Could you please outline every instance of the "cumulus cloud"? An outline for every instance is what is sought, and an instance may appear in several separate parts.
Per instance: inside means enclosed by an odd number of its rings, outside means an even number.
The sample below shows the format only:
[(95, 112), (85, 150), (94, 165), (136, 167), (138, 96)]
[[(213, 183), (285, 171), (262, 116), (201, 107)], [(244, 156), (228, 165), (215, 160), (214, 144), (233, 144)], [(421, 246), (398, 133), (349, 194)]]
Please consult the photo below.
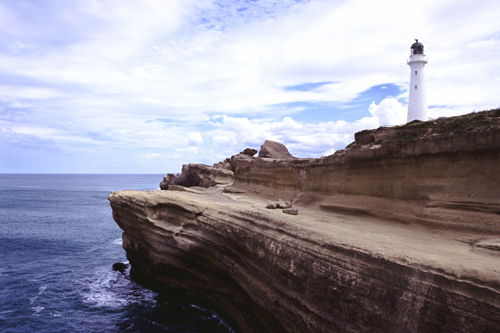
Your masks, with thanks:
[(199, 144), (203, 143), (203, 138), (201, 133), (199, 132), (191, 132), (189, 133), (188, 134), (188, 138), (189, 144), (193, 145), (194, 144)]
[(398, 125), (402, 124), (406, 122), (407, 114), (407, 107), (404, 107), (397, 99), (393, 98), (386, 98), (378, 105), (372, 102), (369, 108), (369, 111), (372, 116), (376, 118), (380, 126), (385, 126)]

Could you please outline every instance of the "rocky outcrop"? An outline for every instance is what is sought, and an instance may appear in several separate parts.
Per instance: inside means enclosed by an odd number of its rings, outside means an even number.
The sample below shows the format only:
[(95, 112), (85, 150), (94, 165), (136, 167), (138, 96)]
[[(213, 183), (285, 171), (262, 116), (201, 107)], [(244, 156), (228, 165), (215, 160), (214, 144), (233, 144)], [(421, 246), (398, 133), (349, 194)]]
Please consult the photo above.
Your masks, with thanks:
[(175, 185), (186, 187), (200, 186), (206, 188), (221, 184), (227, 184), (232, 183), (234, 174), (229, 168), (229, 162), (221, 162), (213, 166), (209, 166), (202, 164), (189, 164), (183, 165), (182, 172), (179, 174), (168, 174), (164, 177), (162, 182), (160, 183), (160, 187), (162, 190), (166, 190)]
[[(160, 189), (165, 190), (171, 189), (180, 190), (178, 186), (185, 187), (192, 187), (197, 186), (205, 188), (232, 183), (234, 175), (230, 163), (230, 159), (225, 160), (210, 166), (199, 163), (187, 164), (183, 165), (181, 173), (174, 174), (170, 173), (165, 176), (160, 184)], [(296, 159), (288, 151), (286, 147), (282, 144), (277, 142), (266, 140), (259, 153), (259, 157), (278, 159)], [(257, 153), (257, 149), (247, 148), (238, 154), (232, 157), (232, 159), (245, 160), (253, 160), (253, 156)]]
[(260, 157), (278, 159), (283, 159), (287, 160), (294, 159), (296, 158), (290, 154), (287, 148), (283, 144), (273, 141), (269, 140), (265, 140), (264, 144), (261, 146), (258, 157)]
[[(255, 158), (241, 153), (230, 159), (235, 184), (224, 189), (193, 187), (184, 191), (118, 192), (109, 195), (114, 219), (123, 230), (123, 244), (130, 262), (132, 276), (152, 288), (190, 297), (217, 310), (228, 319), (237, 331), (250, 332), (493, 332), (500, 328), (500, 167), (500, 110), (494, 110), (460, 117), (438, 119), (430, 122), (413, 122), (403, 126), (365, 131), (356, 134), (354, 143), (333, 155), (317, 159), (295, 159)], [(285, 214), (279, 209), (266, 209), (266, 202), (291, 201), (299, 215)]]
[(243, 150), (240, 154), (246, 155), (252, 157), (257, 153), (257, 150), (255, 149), (247, 148)]

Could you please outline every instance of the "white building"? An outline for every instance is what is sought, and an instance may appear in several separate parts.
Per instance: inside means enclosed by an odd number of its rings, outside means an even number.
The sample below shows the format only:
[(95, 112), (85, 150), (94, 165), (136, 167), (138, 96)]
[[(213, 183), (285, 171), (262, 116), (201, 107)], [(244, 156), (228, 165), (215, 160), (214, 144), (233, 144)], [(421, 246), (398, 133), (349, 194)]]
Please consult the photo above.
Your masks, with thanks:
[(407, 61), (407, 63), (411, 69), (408, 106), (407, 122), (415, 120), (428, 121), (427, 108), (427, 98), (424, 73), (424, 66), (428, 62), (427, 58), (424, 54), (424, 46), (416, 39), (414, 44), (411, 47), (411, 54)]

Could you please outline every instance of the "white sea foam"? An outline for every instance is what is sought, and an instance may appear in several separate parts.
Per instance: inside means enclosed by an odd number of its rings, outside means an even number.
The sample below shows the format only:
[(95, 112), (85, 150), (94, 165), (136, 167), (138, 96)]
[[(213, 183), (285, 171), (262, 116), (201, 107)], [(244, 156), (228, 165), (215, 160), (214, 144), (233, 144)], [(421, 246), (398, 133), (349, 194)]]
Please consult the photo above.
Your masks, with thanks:
[(30, 304), (32, 304), (36, 301), (38, 297), (42, 295), (45, 290), (46, 290), (47, 286), (43, 286), (39, 287), (39, 290), (37, 295), (36, 295), (30, 299)]
[(118, 279), (118, 272), (110, 271), (100, 271), (95, 274), (95, 278), (89, 283), (88, 287), (88, 291), (84, 292), (83, 295), (84, 300), (86, 303), (93, 304), (99, 307), (119, 307), (124, 306), (128, 304), (127, 300), (118, 296), (112, 289), (112, 285), (117, 283)]
[(114, 308), (126, 306), (133, 303), (146, 302), (154, 302), (154, 294), (153, 292), (138, 286), (125, 275), (117, 271), (97, 271), (91, 280), (87, 282), (82, 295), (84, 302), (98, 307), (110, 307)]
[(207, 315), (202, 317), (206, 320), (214, 320), (218, 321), (218, 325), (221, 326), (225, 327), (229, 332), (234, 332), (228, 323), (227, 323), (216, 313), (208, 309), (195, 304), (190, 304), (190, 307), (197, 309), (206, 313)]
[(8, 314), (14, 312), (14, 310), (8, 310), (0, 312), (0, 315)]
[(117, 238), (119, 239), (115, 239), (112, 243), (116, 245), (122, 245), (123, 243), (123, 242), (122, 238)]
[(41, 306), (35, 306), (37, 307), (33, 307), (31, 308), (34, 313), (37, 314), (38, 314), (46, 308)]

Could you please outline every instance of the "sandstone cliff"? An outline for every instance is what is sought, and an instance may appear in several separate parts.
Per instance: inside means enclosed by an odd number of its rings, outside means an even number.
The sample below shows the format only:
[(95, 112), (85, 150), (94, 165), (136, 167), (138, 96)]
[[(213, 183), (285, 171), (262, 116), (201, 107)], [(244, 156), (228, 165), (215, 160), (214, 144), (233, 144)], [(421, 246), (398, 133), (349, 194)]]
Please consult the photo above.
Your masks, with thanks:
[[(500, 111), (493, 111), (427, 122), (413, 122), (404, 126), (359, 132), (354, 143), (333, 155), (318, 159), (297, 159), (283, 160), (236, 155), (231, 160), (234, 182), (233, 187), (191, 188), (184, 191), (118, 192), (109, 195), (114, 218), (123, 231), (123, 244), (132, 267), (133, 277), (155, 289), (192, 297), (217, 309), (229, 319), (237, 331), (274, 332), (431, 332), (493, 332), (500, 327), (500, 170)], [(265, 208), (267, 199), (292, 201), (300, 214), (292, 215)]]

